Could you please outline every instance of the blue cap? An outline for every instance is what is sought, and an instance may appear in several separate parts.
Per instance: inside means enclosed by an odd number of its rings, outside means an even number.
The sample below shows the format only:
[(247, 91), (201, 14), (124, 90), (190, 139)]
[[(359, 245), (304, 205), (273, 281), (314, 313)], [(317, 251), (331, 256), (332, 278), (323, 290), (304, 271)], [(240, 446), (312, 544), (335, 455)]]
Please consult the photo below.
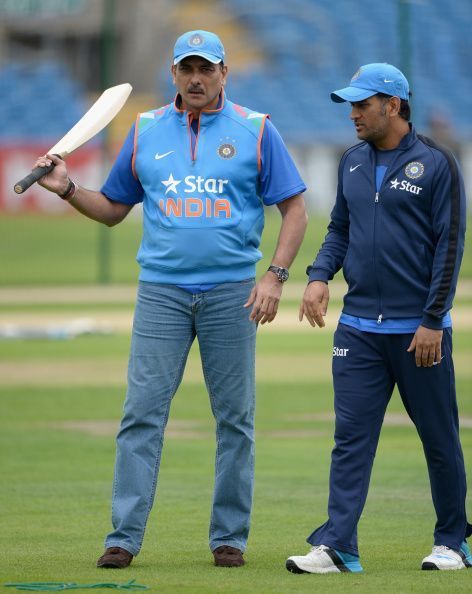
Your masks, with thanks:
[(409, 85), (407, 80), (401, 71), (395, 67), (387, 63), (372, 63), (360, 67), (352, 78), (349, 86), (331, 93), (331, 99), (335, 102), (356, 102), (364, 100), (378, 93), (394, 96), (407, 100), (409, 99)]
[(199, 56), (215, 64), (219, 63), (224, 61), (225, 53), (223, 45), (218, 36), (214, 33), (202, 30), (196, 30), (187, 32), (180, 36), (177, 40), (174, 47), (174, 66), (182, 60), (190, 56)]

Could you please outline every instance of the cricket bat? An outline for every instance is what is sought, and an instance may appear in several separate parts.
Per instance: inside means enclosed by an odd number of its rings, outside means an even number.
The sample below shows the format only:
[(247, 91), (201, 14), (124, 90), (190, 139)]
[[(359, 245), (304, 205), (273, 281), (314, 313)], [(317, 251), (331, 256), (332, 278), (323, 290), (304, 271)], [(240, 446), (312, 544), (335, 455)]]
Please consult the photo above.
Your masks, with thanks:
[[(125, 83), (106, 89), (92, 106), (58, 143), (48, 150), (48, 154), (56, 154), (63, 159), (93, 137), (109, 124), (110, 122), (122, 108), (131, 92), (132, 87), (129, 83)], [(14, 185), (14, 190), (17, 194), (21, 194), (35, 182), (48, 173), (54, 168), (54, 163), (47, 167), (38, 167)]]

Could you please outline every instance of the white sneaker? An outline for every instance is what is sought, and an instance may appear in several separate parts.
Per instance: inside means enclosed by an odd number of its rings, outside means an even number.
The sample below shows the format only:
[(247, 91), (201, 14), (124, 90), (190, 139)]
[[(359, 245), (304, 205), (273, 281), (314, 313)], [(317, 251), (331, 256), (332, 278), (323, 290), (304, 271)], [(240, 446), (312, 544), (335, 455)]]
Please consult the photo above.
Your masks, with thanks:
[(424, 570), (457, 570), (472, 567), (472, 558), (469, 547), (465, 541), (458, 552), (446, 546), (433, 546), (432, 553), (423, 559), (421, 568)]
[(317, 573), (352, 572), (357, 573), (363, 571), (359, 561), (359, 557), (348, 553), (342, 552), (330, 547), (322, 545), (312, 547), (309, 553), (303, 556), (294, 556), (287, 558), (286, 565), (287, 570), (293, 573)]

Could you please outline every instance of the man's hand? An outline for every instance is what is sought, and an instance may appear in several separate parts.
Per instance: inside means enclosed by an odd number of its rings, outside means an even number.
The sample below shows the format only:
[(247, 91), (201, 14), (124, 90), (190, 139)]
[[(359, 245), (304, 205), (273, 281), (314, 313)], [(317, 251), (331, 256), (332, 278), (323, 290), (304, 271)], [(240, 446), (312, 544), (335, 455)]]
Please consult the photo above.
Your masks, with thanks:
[(69, 184), (69, 180), (66, 165), (64, 161), (55, 155), (50, 155), (48, 154), (38, 158), (34, 166), (35, 167), (46, 167), (53, 163), (55, 164), (54, 170), (39, 179), (37, 183), (48, 190), (57, 194), (64, 194)]
[(329, 300), (329, 289), (327, 283), (320, 281), (313, 281), (306, 287), (299, 311), (299, 320), (302, 321), (304, 314), (313, 328), (317, 325), (321, 328), (325, 326), (324, 317), (327, 312)]
[(262, 324), (273, 321), (277, 313), (279, 303), (282, 291), (282, 284), (277, 278), (274, 273), (268, 271), (259, 281), (252, 290), (248, 300), (244, 306), (245, 307), (253, 306), (249, 318), (252, 321)]
[(417, 330), (407, 351), (408, 352), (415, 352), (416, 367), (430, 367), (434, 364), (440, 364), (441, 360), (441, 345), (443, 333), (443, 330), (433, 330), (420, 325)]

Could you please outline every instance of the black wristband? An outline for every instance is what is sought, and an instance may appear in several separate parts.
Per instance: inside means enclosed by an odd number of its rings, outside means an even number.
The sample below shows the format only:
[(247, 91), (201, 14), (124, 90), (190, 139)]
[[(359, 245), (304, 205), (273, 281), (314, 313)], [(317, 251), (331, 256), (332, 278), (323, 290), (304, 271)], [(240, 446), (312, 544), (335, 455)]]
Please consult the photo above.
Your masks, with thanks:
[(58, 194), (59, 197), (64, 200), (70, 200), (75, 194), (77, 187), (75, 183), (69, 178), (69, 182), (68, 186), (66, 190), (63, 194)]

